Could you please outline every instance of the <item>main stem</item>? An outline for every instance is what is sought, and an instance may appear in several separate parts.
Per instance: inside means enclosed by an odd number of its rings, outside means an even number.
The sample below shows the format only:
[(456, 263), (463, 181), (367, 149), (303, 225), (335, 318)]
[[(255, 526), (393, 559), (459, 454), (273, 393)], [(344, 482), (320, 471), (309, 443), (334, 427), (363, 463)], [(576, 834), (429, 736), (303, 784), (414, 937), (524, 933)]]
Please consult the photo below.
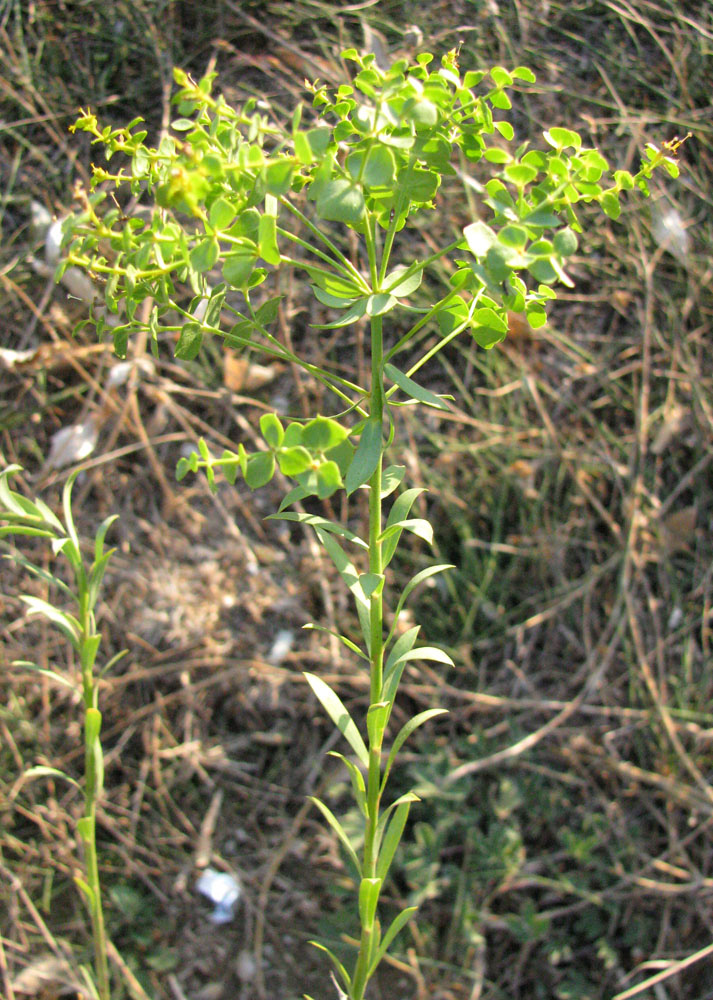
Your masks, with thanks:
[[(96, 986), (100, 1000), (110, 1000), (111, 993), (107, 957), (106, 938), (96, 844), (96, 811), (99, 788), (98, 772), (102, 762), (96, 758), (102, 749), (96, 745), (98, 739), (90, 740), (88, 730), (85, 734), (85, 777), (83, 841), (87, 882), (91, 893), (90, 910), (95, 961)], [(96, 637), (94, 631), (94, 617), (90, 607), (88, 592), (80, 596), (82, 635), (81, 662), (83, 685), (83, 699), (85, 712), (95, 709), (94, 680), (93, 673), (96, 648), (93, 641)], [(88, 729), (86, 717), (84, 726)]]
[[(366, 795), (367, 812), (362, 870), (362, 879), (375, 878), (378, 855), (376, 839), (379, 818), (381, 775), (381, 733), (377, 733), (378, 744), (369, 737), (369, 760)], [(380, 701), (383, 687), (383, 588), (379, 586), (370, 598), (370, 707)], [(382, 528), (382, 476), (383, 452), (369, 482), (369, 572), (378, 576), (383, 573), (382, 543), (380, 539)], [(371, 319), (371, 375), (370, 418), (382, 425), (384, 411), (382, 318), (378, 316)], [(362, 925), (360, 944), (352, 984), (352, 1000), (363, 1000), (367, 981), (375, 927), (373, 922)]]

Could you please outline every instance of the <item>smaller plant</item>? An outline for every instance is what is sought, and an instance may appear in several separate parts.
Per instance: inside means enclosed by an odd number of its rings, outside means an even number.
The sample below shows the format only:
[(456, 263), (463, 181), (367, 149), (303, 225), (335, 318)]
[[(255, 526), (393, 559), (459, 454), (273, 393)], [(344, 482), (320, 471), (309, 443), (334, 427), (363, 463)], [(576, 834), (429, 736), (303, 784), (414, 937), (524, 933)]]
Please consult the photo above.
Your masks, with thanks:
[[(98, 528), (94, 542), (93, 559), (88, 563), (82, 552), (72, 512), (71, 495), (77, 473), (68, 478), (63, 491), (63, 523), (41, 499), (31, 500), (10, 488), (9, 479), (15, 473), (22, 471), (20, 466), (12, 465), (0, 472), (0, 537), (48, 538), (55, 556), (63, 556), (71, 574), (71, 585), (21, 556), (14, 557), (30, 572), (67, 596), (74, 607), (72, 613), (36, 596), (23, 595), (22, 599), (32, 614), (42, 615), (60, 631), (74, 649), (80, 663), (85, 756), (84, 779), (81, 785), (65, 772), (46, 766), (30, 768), (23, 777), (30, 778), (50, 775), (62, 778), (80, 789), (83, 795), (83, 814), (76, 824), (83, 851), (84, 877), (74, 879), (89, 909), (94, 952), (94, 973), (82, 969), (92, 994), (102, 1000), (111, 1000), (106, 937), (96, 843), (96, 811), (103, 787), (103, 752), (100, 738), (102, 718), (98, 705), (96, 663), (101, 641), (96, 622), (95, 611), (104, 575), (113, 550), (104, 550), (105, 536), (116, 515), (107, 517)], [(74, 690), (75, 682), (63, 674), (22, 661), (14, 665), (35, 670)], [(104, 671), (110, 669), (124, 653), (120, 653), (106, 664)]]

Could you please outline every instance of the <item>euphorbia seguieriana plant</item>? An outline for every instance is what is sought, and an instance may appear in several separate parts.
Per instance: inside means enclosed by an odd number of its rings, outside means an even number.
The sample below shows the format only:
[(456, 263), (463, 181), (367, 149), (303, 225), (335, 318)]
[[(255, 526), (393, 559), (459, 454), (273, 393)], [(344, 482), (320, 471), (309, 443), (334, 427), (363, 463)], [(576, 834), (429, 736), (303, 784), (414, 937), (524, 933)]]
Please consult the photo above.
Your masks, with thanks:
[[(405, 604), (417, 584), (451, 567), (430, 565), (394, 594), (389, 568), (404, 531), (431, 542), (432, 526), (411, 512), (421, 488), (403, 488), (404, 466), (385, 463), (385, 453), (398, 451), (396, 409), (409, 403), (445, 410), (448, 402), (418, 381), (420, 368), (459, 334), (473, 338), (473, 349), (491, 349), (507, 336), (508, 312), (524, 313), (532, 327), (542, 327), (556, 282), (571, 286), (564, 262), (578, 247), (578, 205), (595, 201), (614, 219), (620, 214), (620, 192), (638, 187), (648, 194), (647, 181), (659, 164), (676, 176), (676, 145), (646, 147), (639, 173), (610, 169), (605, 158), (568, 127), (546, 130), (542, 151), (517, 142), (506, 114), (511, 105), (507, 88), (535, 78), (526, 67), (461, 72), (455, 51), (437, 61), (427, 52), (381, 69), (372, 56), (348, 50), (342, 56), (356, 68), (351, 83), (336, 87), (308, 86), (318, 118), (298, 107), (285, 128), (252, 99), (239, 111), (212, 93), (214, 73), (197, 82), (176, 69), (178, 115), (157, 149), (146, 145), (140, 117), (124, 128), (100, 127), (93, 113), (82, 113), (75, 127), (92, 135), (109, 161), (122, 154), (120, 170), (94, 166), (93, 192), (69, 227), (69, 252), (62, 267), (80, 266), (101, 283), (111, 325), (97, 318), (98, 331), (110, 330), (117, 355), (125, 356), (129, 336), (142, 328), (156, 354), (164, 342), (173, 342), (177, 359), (194, 360), (206, 334), (242, 351), (257, 351), (299, 366), (331, 391), (335, 412), (302, 419), (266, 414), (258, 421), (265, 446), (251, 453), (242, 445), (214, 456), (205, 441), (178, 463), (178, 478), (203, 468), (212, 487), (218, 472), (233, 484), (240, 473), (252, 490), (267, 484), (278, 471), (293, 484), (274, 517), (302, 523), (315, 532), (354, 600), (360, 631), (338, 637), (370, 679), (369, 707), (360, 726), (334, 690), (316, 675), (306, 674), (311, 689), (345, 740), (350, 754), (340, 754), (363, 823), (355, 840), (325, 803), (314, 799), (353, 864), (360, 935), (354, 961), (344, 964), (327, 949), (341, 995), (359, 1000), (388, 949), (415, 909), (406, 908), (382, 926), (380, 897), (415, 795), (387, 799), (388, 776), (408, 736), (443, 710), (422, 711), (393, 734), (388, 725), (405, 665), (423, 659), (452, 664), (445, 650), (418, 644), (419, 626), (401, 628)], [(273, 332), (280, 295), (266, 295), (263, 285), (275, 269), (293, 268), (332, 317), (308, 336), (365, 321), (370, 331), (370, 375), (363, 386), (345, 372), (304, 359)], [(448, 244), (428, 253), (420, 233), (433, 217), (442, 180), (458, 173), (478, 165), (479, 213)], [(362, 538), (343, 522), (289, 508), (307, 499), (362, 492), (368, 496), (368, 532)], [(420, 291), (425, 274), (440, 260), (449, 276), (441, 290)], [(113, 187), (132, 195), (120, 209)], [(432, 233), (449, 229), (444, 220)]]

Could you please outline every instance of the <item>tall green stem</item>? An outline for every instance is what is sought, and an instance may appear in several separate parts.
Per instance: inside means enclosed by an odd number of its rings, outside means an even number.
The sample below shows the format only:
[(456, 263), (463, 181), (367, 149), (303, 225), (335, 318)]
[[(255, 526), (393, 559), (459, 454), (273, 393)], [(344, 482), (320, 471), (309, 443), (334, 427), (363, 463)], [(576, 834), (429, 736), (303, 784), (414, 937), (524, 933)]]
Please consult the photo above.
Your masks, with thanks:
[(96, 706), (96, 696), (93, 670), (100, 637), (96, 632), (94, 616), (90, 604), (89, 592), (81, 586), (87, 582), (82, 573), (78, 574), (78, 587), (80, 591), (80, 601), (81, 645), (80, 649), (85, 717), (85, 771), (83, 816), (79, 823), (79, 831), (84, 851), (88, 903), (90, 912), (95, 961), (96, 987), (100, 1000), (110, 1000), (110, 984), (107, 957), (107, 947), (96, 842), (96, 809), (103, 782), (103, 758), (100, 740), (101, 714)]
[[(369, 733), (369, 761), (366, 794), (366, 820), (362, 872), (363, 879), (376, 878), (378, 851), (376, 846), (381, 793), (381, 727), (377, 727), (376, 742)], [(370, 596), (370, 706), (377, 704), (382, 697), (384, 640), (383, 635), (383, 587), (379, 586)], [(382, 530), (382, 476), (383, 452), (369, 482), (369, 571), (377, 577), (383, 574)], [(382, 317), (378, 316), (371, 319), (371, 373), (370, 418), (382, 425), (384, 410)], [(362, 1000), (367, 982), (375, 924), (375, 920), (362, 924), (360, 946), (353, 978), (352, 1000)]]

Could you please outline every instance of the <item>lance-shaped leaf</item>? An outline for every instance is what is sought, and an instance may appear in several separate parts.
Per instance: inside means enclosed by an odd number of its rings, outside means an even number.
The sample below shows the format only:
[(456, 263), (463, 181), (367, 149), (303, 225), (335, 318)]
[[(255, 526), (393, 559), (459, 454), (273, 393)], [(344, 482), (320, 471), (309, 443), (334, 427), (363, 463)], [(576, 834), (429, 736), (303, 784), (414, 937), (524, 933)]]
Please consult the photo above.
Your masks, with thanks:
[(393, 704), (403, 671), (407, 662), (415, 660), (429, 660), (451, 666), (455, 665), (448, 654), (436, 647), (417, 647), (406, 652), (391, 664), (389, 671), (385, 675), (385, 679), (382, 691), (382, 698)]
[(366, 295), (353, 302), (349, 309), (336, 320), (325, 324), (313, 324), (315, 329), (334, 329), (346, 326), (362, 318), (366, 315), (370, 296)]
[(414, 802), (420, 801), (419, 797), (412, 790), (398, 797), (387, 809), (382, 812), (378, 822), (375, 840), (375, 850), (380, 854), (382, 840), (392, 815), (397, 810), (404, 804)]
[(383, 880), (380, 878), (363, 878), (360, 884), (359, 893), (359, 910), (361, 926), (367, 928), (373, 927), (378, 901)]
[(366, 789), (363, 774), (355, 764), (341, 753), (334, 751), (328, 751), (328, 755), (339, 759), (345, 765), (349, 772), (355, 799), (360, 810), (365, 817), (368, 815), (366, 803)]
[(304, 675), (314, 693), (331, 719), (350, 745), (360, 761), (366, 768), (369, 764), (369, 754), (357, 727), (340, 698), (322, 679), (305, 671)]
[(398, 602), (394, 615), (394, 627), (407, 599), (415, 588), (426, 579), (441, 572), (454, 568), (453, 564), (437, 564), (421, 571), (411, 578), (404, 589)]
[[(340, 960), (335, 956), (331, 950), (321, 943), (312, 939), (309, 943), (317, 949), (327, 954), (331, 961), (337, 973), (341, 979), (347, 991), (351, 993), (351, 980), (346, 970)], [(306, 998), (306, 1000), (311, 1000), (311, 998)]]
[(341, 825), (328, 806), (315, 797), (310, 797), (310, 799), (320, 810), (329, 824), (334, 829), (352, 861), (359, 876), (361, 876), (361, 868), (359, 860), (355, 851), (346, 833)]
[(354, 597), (363, 637), (367, 647), (370, 653), (371, 635), (370, 601), (366, 598), (361, 585), (358, 572), (346, 555), (339, 542), (322, 527), (314, 527), (318, 537), (332, 559), (346, 585)]
[(450, 396), (442, 397), (421, 386), (408, 376), (400, 371), (388, 362), (384, 367), (385, 375), (406, 393), (410, 401), (418, 401), (437, 409), (446, 411), (450, 408), (443, 402), (444, 398), (454, 398)]
[(29, 661), (16, 660), (11, 663), (13, 667), (31, 671), (42, 675), (53, 681), (74, 691), (76, 690), (76, 685), (73, 681), (53, 670), (41, 667)]
[(421, 627), (418, 625), (412, 627), (402, 634), (394, 643), (385, 664), (384, 670), (385, 676), (388, 676), (389, 672), (397, 662), (400, 662), (404, 653), (413, 648)]
[(22, 600), (29, 608), (31, 614), (41, 614), (58, 627), (64, 636), (68, 639), (75, 649), (79, 650), (81, 631), (80, 624), (74, 617), (55, 608), (47, 602), (39, 598), (28, 595), (22, 595)]
[(396, 851), (401, 840), (412, 802), (406, 801), (401, 803), (394, 811), (387, 828), (380, 847), (379, 856), (376, 868), (376, 874), (380, 879), (385, 879)]
[(362, 659), (368, 663), (369, 659), (357, 645), (345, 636), (334, 630), (312, 623), (308, 623), (302, 626), (305, 629), (313, 630), (332, 635), (340, 641), (349, 649)]
[(265, 519), (275, 519), (293, 521), (311, 526), (316, 530), (318, 529), (341, 536), (362, 548), (368, 550), (368, 544), (349, 529), (342, 525), (320, 516), (301, 512), (292, 512), (288, 511), (270, 515)]
[(47, 766), (36, 766), (26, 770), (22, 776), (22, 781), (43, 777), (56, 777), (66, 781), (77, 789), (81, 791), (81, 787), (77, 781), (69, 775), (62, 771), (56, 768)]
[(386, 701), (374, 703), (369, 707), (366, 720), (370, 743), (371, 747), (380, 747), (383, 739), (383, 735), (391, 705)]
[(395, 937), (411, 918), (418, 908), (414, 906), (405, 909), (395, 918), (384, 935), (379, 947), (374, 956), (367, 973), (367, 979), (371, 978), (376, 970), (379, 964), (386, 954)]
[(345, 484), (347, 495), (351, 494), (370, 479), (377, 467), (381, 456), (383, 443), (381, 423), (377, 420), (372, 418), (365, 423), (361, 435), (360, 440), (351, 463), (347, 471)]
[(433, 543), (433, 528), (427, 520), (420, 518), (415, 518), (398, 521), (387, 527), (380, 538), (385, 544), (384, 564), (388, 565), (396, 549), (398, 541), (403, 530), (409, 531), (431, 544)]
[(383, 544), (382, 557), (384, 567), (388, 566), (396, 550), (403, 529), (409, 529), (432, 544), (433, 538), (432, 528), (427, 521), (420, 519), (414, 519), (412, 523), (407, 521), (408, 515), (416, 499), (424, 491), (419, 488), (413, 488), (403, 492), (395, 501), (390, 511), (381, 540)]
[(396, 737), (389, 753), (384, 771), (381, 788), (383, 792), (390, 771), (401, 748), (410, 735), (420, 726), (430, 719), (442, 714), (447, 714), (447, 709), (430, 709), (416, 715), (403, 726)]

